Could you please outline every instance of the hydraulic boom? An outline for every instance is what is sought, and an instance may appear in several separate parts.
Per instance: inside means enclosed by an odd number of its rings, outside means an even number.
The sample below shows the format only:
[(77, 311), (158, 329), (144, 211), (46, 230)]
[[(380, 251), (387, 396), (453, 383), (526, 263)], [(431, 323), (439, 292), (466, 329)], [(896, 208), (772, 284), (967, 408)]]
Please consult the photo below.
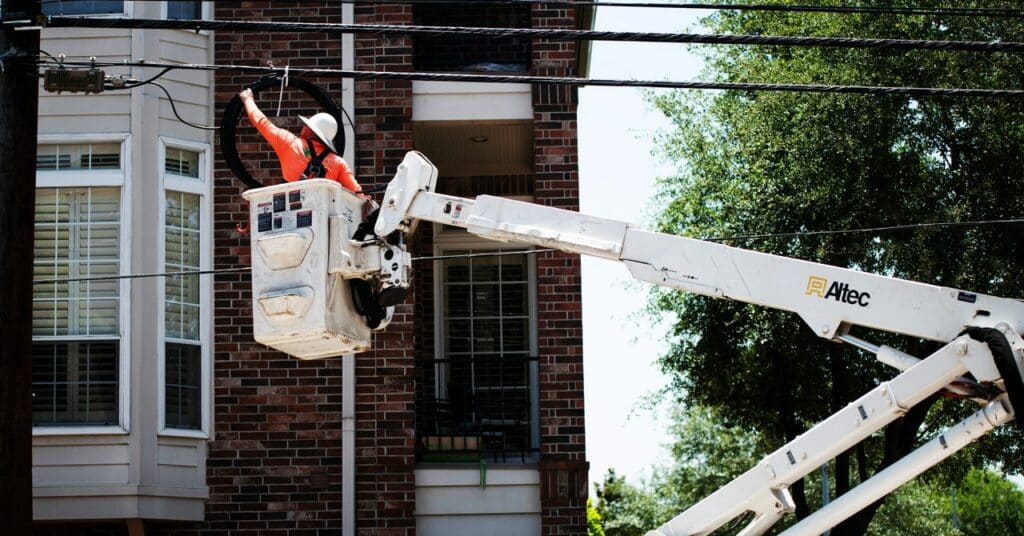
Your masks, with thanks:
[[(309, 358), (368, 349), (370, 328), (360, 319), (359, 296), (344, 289), (354, 283), (382, 291), (408, 286), (410, 264), (404, 241), (422, 220), (457, 227), (484, 238), (530, 244), (622, 262), (636, 279), (690, 292), (794, 312), (821, 338), (852, 344), (901, 372), (769, 455), (756, 466), (656, 530), (648, 536), (705, 535), (743, 515), (750, 519), (741, 535), (762, 535), (794, 507), (788, 488), (815, 469), (903, 415), (910, 408), (943, 388), (978, 403), (977, 412), (787, 530), (786, 535), (822, 533), (1013, 417), (1015, 408), (1024, 407), (1024, 302), (877, 275), (688, 238), (640, 230), (630, 224), (545, 206), (489, 196), (467, 199), (433, 192), (438, 170), (419, 153), (408, 153), (386, 191), (370, 236), (356, 223), (354, 199), (319, 180), (248, 191), (254, 220), (261, 216), (269, 223), (253, 235), (253, 249), (262, 252), (259, 267), (254, 254), (254, 289), (257, 339), (301, 357)], [(848, 334), (855, 325), (945, 343), (937, 352), (921, 360), (889, 346), (878, 346)], [(278, 216), (277, 199), (299, 202), (295, 217)], [(316, 254), (328, 242), (330, 255)]]

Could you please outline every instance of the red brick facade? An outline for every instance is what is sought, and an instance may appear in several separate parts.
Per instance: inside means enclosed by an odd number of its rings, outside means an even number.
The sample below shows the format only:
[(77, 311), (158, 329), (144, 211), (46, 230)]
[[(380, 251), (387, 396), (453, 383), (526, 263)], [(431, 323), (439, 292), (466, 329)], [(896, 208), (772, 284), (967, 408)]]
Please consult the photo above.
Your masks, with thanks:
[[(341, 360), (298, 361), (252, 341), (250, 280), (248, 274), (218, 274), (214, 280), (214, 421), (206, 468), (210, 494), (203, 523), (145, 523), (148, 534), (342, 534)], [(433, 276), (431, 263), (416, 264), (412, 296), (397, 310), (391, 325), (374, 339), (374, 351), (356, 356), (356, 524), (358, 535), (415, 535), (416, 381), (429, 385), (432, 371), (417, 365), (417, 357), (433, 356)], [(586, 462), (584, 424), (580, 261), (577, 255), (544, 252), (536, 257), (540, 456), (543, 534), (585, 534)], [(574, 210), (578, 208), (576, 91), (572, 88), (539, 86), (533, 89), (535, 160), (533, 175), (454, 178), (440, 190), (470, 197), (478, 194), (533, 195), (537, 203)], [(365, 188), (388, 182), (406, 152), (413, 149), (412, 82), (360, 81), (355, 84), (355, 138), (346, 141), (355, 148), (356, 177)], [(339, 69), (343, 62), (340, 36), (275, 32), (259, 35), (217, 31), (215, 57), (217, 64), (267, 65)], [(250, 264), (249, 238), (235, 226), (248, 223), (248, 206), (239, 194), (244, 189), (222, 162), (217, 148), (214, 196), (214, 268), (233, 268)], [(282, 20), (341, 23), (341, 6), (334, 2), (216, 2), (215, 19)], [(360, 70), (412, 71), (414, 42), (406, 37), (356, 36), (354, 66)], [(515, 61), (527, 50), (532, 75), (576, 76), (576, 44), (535, 41), (502, 52)], [(498, 11), (481, 10), (482, 26), (529, 24), (541, 28), (577, 28), (573, 8), (536, 6)], [(252, 174), (266, 185), (276, 183), (279, 172), (275, 155), (243, 119), (237, 146)], [(258, 101), (277, 124), (299, 129), (297, 114), (315, 113), (315, 104), (299, 92), (285, 91), (280, 117), (275, 117), (276, 90)], [(415, 19), (412, 5), (355, 5), (355, 23), (412, 24)], [(251, 75), (216, 73), (217, 114), (236, 92), (255, 80)], [(45, 524), (46, 533), (123, 533), (116, 524)], [(412, 247), (415, 256), (432, 253), (431, 228), (425, 224)], [(343, 93), (340, 79), (315, 80), (337, 97)], [(451, 24), (472, 24), (465, 15)]]
[[(410, 299), (397, 309), (391, 325), (374, 339), (374, 351), (357, 356), (356, 446), (357, 532), (361, 535), (411, 535), (415, 533), (415, 483), (414, 479), (415, 445), (415, 348), (412, 307), (422, 287), (417, 284)], [(356, 83), (356, 173), (363, 187), (385, 184), (393, 177), (395, 170), (407, 151), (412, 150), (412, 83), (407, 81), (361, 81)], [(355, 38), (355, 63), (358, 70), (410, 71), (412, 61), (412, 42), (407, 36), (385, 38)], [(411, 24), (412, 7), (403, 5), (385, 6), (357, 5), (355, 9), (356, 22), (368, 24)]]
[[(585, 534), (586, 465), (584, 420), (581, 273), (579, 256), (556, 252), (538, 254), (537, 268), (539, 316), (538, 321), (539, 346), (542, 496), (543, 534)], [(577, 90), (567, 86), (535, 86), (533, 92), (536, 188), (536, 202), (569, 210), (578, 210)], [(532, 74), (547, 76), (577, 76), (577, 52), (575, 43), (535, 41), (532, 45)], [(533, 5), (530, 22), (534, 28), (576, 28), (576, 19), (572, 8)]]

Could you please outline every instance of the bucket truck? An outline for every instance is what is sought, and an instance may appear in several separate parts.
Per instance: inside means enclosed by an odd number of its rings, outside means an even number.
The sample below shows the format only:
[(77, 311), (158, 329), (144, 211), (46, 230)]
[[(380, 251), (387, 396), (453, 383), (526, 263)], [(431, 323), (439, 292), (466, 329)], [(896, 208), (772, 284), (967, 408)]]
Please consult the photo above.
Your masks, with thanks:
[[(408, 287), (412, 261), (403, 244), (421, 221), (459, 227), (483, 238), (529, 244), (621, 262), (636, 279), (693, 293), (795, 312), (818, 337), (859, 347), (899, 373), (764, 458), (760, 463), (673, 519), (649, 532), (648, 536), (706, 535), (740, 517), (748, 521), (741, 535), (762, 535), (795, 506), (788, 490), (795, 482), (904, 414), (911, 407), (940, 390), (948, 389), (979, 405), (976, 412), (785, 531), (786, 535), (819, 535), (1012, 418), (1015, 408), (1024, 407), (1024, 302), (846, 269), (683, 237), (645, 231), (623, 222), (487, 195), (471, 199), (435, 193), (437, 170), (423, 155), (411, 151), (388, 186), (370, 234), (360, 216), (361, 200), (331, 181), (316, 179), (246, 191), (252, 221), (254, 338), (300, 358), (315, 358), (369, 350), (371, 329), (349, 286), (358, 278), (379, 293)], [(850, 335), (855, 325), (939, 342), (945, 345), (924, 359)]]

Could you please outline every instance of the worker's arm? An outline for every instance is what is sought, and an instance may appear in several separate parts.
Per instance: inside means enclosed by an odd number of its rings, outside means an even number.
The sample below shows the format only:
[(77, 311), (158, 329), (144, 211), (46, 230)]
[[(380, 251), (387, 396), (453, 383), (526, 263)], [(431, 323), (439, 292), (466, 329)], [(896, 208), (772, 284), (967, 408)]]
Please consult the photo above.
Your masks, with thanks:
[(255, 126), (260, 133), (272, 146), (280, 158), (282, 154), (288, 152), (293, 143), (299, 138), (287, 130), (279, 127), (278, 127), (271, 122), (259, 108), (256, 104), (251, 89), (246, 88), (239, 94), (251, 123)]

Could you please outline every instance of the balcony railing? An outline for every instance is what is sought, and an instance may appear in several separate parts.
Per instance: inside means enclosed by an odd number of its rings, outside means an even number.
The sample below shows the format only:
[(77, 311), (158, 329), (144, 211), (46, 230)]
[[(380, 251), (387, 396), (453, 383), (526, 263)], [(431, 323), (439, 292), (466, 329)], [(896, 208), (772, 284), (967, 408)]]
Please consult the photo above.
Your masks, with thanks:
[(535, 357), (503, 356), (487, 357), (469, 356), (446, 359), (426, 359), (419, 362), (427, 376), (441, 380), (436, 383), (444, 392), (435, 394), (431, 388), (417, 399), (417, 459), (424, 462), (472, 462), (482, 460), (497, 462), (526, 462), (534, 460), (538, 449), (534, 448), (536, 431), (533, 420), (533, 403), (531, 364), (537, 362)]
[[(424, 71), (524, 72), (529, 70), (531, 59), (531, 40), (519, 37), (469, 36), (451, 36), (413, 37), (413, 70)], [(530, 5), (501, 5), (487, 4), (475, 5), (435, 3), (413, 5), (414, 24), (432, 26), (478, 27), (502, 28), (528, 28), (530, 24)]]

